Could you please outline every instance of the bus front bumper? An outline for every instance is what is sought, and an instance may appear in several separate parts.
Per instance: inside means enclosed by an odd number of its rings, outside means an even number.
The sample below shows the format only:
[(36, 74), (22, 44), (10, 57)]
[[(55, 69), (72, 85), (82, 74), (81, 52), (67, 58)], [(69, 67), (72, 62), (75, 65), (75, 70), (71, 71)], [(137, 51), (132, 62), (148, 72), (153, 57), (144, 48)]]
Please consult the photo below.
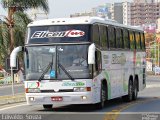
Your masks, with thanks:
[[(65, 93), (26, 93), (26, 98), (28, 106), (29, 105), (38, 105), (47, 104), (62, 105), (77, 104), (90, 104), (95, 103), (92, 101), (94, 101), (92, 96), (92, 92), (67, 92)], [(55, 98), (57, 99), (52, 99)]]

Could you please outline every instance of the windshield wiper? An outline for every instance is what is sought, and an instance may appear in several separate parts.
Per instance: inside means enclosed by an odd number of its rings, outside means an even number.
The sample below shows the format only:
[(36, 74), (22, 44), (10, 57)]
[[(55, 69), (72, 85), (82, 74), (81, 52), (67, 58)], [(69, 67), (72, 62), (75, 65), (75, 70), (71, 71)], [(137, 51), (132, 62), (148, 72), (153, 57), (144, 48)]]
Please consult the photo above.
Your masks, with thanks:
[(42, 74), (38, 80), (40, 82), (43, 78), (44, 76), (52, 65), (52, 62), (50, 62)]
[(58, 67), (60, 67), (68, 77), (72, 80), (74, 80), (74, 79), (65, 68), (59, 61), (59, 52), (57, 52), (57, 57)]
[(58, 65), (60, 68), (61, 66), (61, 68), (65, 73), (71, 80), (75, 80), (74, 79), (63, 66), (63, 64), (62, 66), (59, 62)]
[(48, 65), (46, 69), (44, 71), (40, 77), (38, 81), (40, 82), (43, 78), (46, 73), (47, 73), (50, 67), (52, 71), (53, 65), (53, 53), (52, 55), (52, 60)]

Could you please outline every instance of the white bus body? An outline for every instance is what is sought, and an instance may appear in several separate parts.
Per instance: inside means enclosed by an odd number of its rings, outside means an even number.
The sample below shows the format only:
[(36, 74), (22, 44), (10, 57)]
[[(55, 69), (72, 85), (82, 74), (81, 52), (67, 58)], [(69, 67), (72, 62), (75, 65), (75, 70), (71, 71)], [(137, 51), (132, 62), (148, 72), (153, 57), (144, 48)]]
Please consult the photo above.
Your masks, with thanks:
[[(55, 77), (55, 74), (58, 74), (57, 71), (51, 71), (50, 76), (45, 74), (40, 81), (39, 75), (36, 79), (36, 75), (30, 75), (33, 73), (31, 63), (32, 65), (32, 59), (35, 59), (33, 65), (38, 66), (38, 64), (43, 64), (42, 62), (36, 63), (37, 60), (45, 59), (45, 53), (42, 53), (43, 57), (38, 56), (38, 54), (28, 55), (25, 60), (26, 61), (26, 66), (31, 66), (27, 71), (31, 70), (25, 82), (26, 96), (27, 103), (30, 105), (44, 105), (44, 108), (50, 108), (54, 105), (59, 105), (82, 104), (93, 104), (100, 103), (100, 106), (103, 107), (103, 101), (113, 99), (118, 97), (122, 97), (130, 101), (136, 98), (136, 91), (140, 91), (144, 89), (146, 85), (145, 78), (145, 63), (146, 65), (145, 56), (145, 50), (139, 50), (123, 49), (124, 48), (111, 49), (109, 46), (108, 49), (103, 49), (93, 41), (87, 42), (83, 42), (89, 45), (95, 45), (96, 47), (97, 55), (92, 57), (96, 59), (94, 65), (94, 59), (92, 64), (90, 64), (92, 71), (93, 75), (92, 78), (76, 78), (73, 80), (70, 79), (67, 73), (64, 72), (68, 78), (68, 79), (55, 80), (51, 80), (50, 77)], [(77, 25), (104, 25), (108, 30), (107, 26), (117, 27), (121, 29), (133, 30), (134, 32), (139, 31), (139, 35), (144, 32), (142, 30), (116, 23), (115, 21), (107, 20), (101, 18), (93, 17), (85, 17), (83, 18), (68, 18), (50, 19), (46, 20), (36, 21), (28, 25), (28, 28), (30, 29), (38, 27), (54, 26)], [(46, 36), (53, 37), (53, 34), (60, 35), (55, 37), (61, 37), (62, 33), (51, 32), (52, 29), (48, 29), (47, 33), (45, 29), (40, 31), (32, 33), (30, 30), (28, 30), (28, 39), (27, 37), (25, 48), (30, 47), (36, 47), (36, 49), (27, 50), (31, 53), (35, 50), (40, 50), (42, 46), (49, 46), (50, 48), (46, 48), (50, 53), (54, 53), (57, 49), (65, 52), (63, 46), (68, 45), (77, 45), (81, 44), (80, 42), (64, 43), (64, 45), (59, 48), (51, 48), (52, 44), (53, 43), (47, 44), (48, 43), (43, 44), (35, 43), (30, 44), (29, 41), (32, 38), (40, 39), (46, 37), (41, 34), (47, 34)], [(43, 73), (47, 67), (39, 66), (38, 69), (43, 68)], [(77, 29), (80, 35), (79, 37), (85, 33), (81, 33), (81, 29)], [(63, 43), (56, 43), (52, 45), (58, 45)], [(72, 70), (68, 70), (66, 67), (67, 72), (72, 72)], [(69, 52), (65, 56), (71, 56)], [(132, 99), (129, 98), (132, 94)], [(78, 36), (71, 36), (72, 38)], [(105, 98), (102, 97), (104, 93)], [(88, 51), (85, 53), (88, 55)], [(47, 79), (43, 79), (45, 76)], [(128, 89), (132, 89), (132, 93), (130, 90)], [(75, 35), (74, 33), (70, 35)], [(142, 42), (139, 44), (142, 45)], [(85, 76), (85, 73), (82, 74)], [(98, 59), (98, 55), (100, 56)], [(56, 60), (59, 58), (55, 58)], [(132, 86), (130, 87), (130, 83)], [(57, 62), (53, 63), (56, 64)], [(110, 34), (107, 35), (110, 36)], [(47, 60), (44, 61), (47, 62)]]

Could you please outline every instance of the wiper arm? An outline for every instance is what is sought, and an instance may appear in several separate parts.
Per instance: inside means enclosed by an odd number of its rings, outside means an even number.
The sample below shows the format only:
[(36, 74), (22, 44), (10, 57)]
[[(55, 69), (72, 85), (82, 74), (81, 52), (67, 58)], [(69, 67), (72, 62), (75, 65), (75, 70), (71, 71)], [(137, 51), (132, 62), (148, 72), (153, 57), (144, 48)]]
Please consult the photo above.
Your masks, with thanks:
[(47, 72), (51, 66), (52, 64), (52, 62), (50, 62), (42, 74), (38, 80), (40, 82), (43, 78), (44, 76)]
[(75, 80), (74, 79), (63, 66), (59, 63), (58, 62), (58, 66), (61, 67), (61, 68), (65, 73), (71, 80)]

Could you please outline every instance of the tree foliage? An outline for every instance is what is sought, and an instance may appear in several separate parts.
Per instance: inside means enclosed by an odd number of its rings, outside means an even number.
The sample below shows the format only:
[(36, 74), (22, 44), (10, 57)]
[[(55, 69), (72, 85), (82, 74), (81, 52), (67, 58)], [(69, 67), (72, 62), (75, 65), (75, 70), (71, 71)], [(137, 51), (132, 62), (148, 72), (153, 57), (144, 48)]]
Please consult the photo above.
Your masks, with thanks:
[(5, 58), (9, 56), (14, 47), (19, 46), (23, 46), (25, 41), (25, 34), (27, 26), (28, 23), (31, 22), (31, 21), (25, 12), (27, 10), (32, 8), (36, 9), (39, 8), (46, 12), (50, 11), (49, 10), (48, 4), (48, 0), (1, 0), (1, 3), (4, 9), (5, 9), (8, 11), (8, 15), (6, 17), (5, 21), (2, 21), (0, 24), (0, 66), (4, 67), (5, 63)]
[[(15, 12), (14, 16), (13, 17), (15, 21), (13, 30), (14, 34), (14, 38), (15, 42), (14, 43), (14, 47), (19, 46), (23, 46), (24, 44), (25, 38), (25, 34), (27, 26), (27, 24), (31, 22), (31, 18), (30, 20), (26, 13), (20, 12)], [(4, 66), (5, 60), (5, 58), (9, 56), (10, 50), (9, 48), (10, 44), (10, 36), (9, 29), (6, 23), (5, 22), (4, 20), (3, 22), (0, 26), (0, 65), (3, 66)]]
[(48, 0), (1, 0), (1, 3), (4, 8), (8, 8), (15, 9), (15, 11), (19, 11), (17, 10), (22, 11), (23, 11), (27, 10), (31, 8), (36, 8), (34, 9), (39, 8), (43, 10), (43, 11), (48, 12), (49, 10), (48, 4)]

